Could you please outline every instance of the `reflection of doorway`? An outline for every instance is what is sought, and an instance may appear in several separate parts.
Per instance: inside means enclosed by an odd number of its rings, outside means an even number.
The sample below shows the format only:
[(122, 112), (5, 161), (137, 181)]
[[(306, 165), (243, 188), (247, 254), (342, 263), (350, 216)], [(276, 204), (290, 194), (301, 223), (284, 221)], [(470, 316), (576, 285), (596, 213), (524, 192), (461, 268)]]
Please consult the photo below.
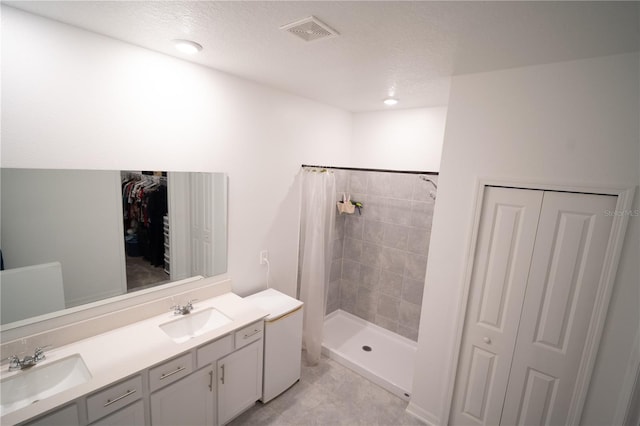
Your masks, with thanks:
[(161, 283), (170, 281), (169, 258), (169, 228), (166, 172), (122, 171), (123, 222), (125, 237), (127, 286), (127, 292), (138, 290)]

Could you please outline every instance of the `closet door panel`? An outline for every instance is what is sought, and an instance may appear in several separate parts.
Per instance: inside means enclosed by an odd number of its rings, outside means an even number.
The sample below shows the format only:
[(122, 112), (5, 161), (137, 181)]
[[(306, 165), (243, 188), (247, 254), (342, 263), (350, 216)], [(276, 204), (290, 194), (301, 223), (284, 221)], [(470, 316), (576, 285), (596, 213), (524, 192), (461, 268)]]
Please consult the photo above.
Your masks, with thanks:
[(511, 360), (525, 289), (543, 195), (541, 191), (491, 187), (486, 189), (478, 232), (475, 263), (471, 283), (470, 292), (452, 412), (452, 424), (494, 425), (499, 422), (507, 385)]
[(526, 292), (501, 423), (507, 425), (522, 424), (551, 425), (563, 425), (567, 423), (575, 392), (575, 385), (583, 354), (584, 346), (590, 324), (613, 220), (612, 216), (605, 216), (604, 211), (615, 209), (616, 197), (601, 195), (545, 192)]

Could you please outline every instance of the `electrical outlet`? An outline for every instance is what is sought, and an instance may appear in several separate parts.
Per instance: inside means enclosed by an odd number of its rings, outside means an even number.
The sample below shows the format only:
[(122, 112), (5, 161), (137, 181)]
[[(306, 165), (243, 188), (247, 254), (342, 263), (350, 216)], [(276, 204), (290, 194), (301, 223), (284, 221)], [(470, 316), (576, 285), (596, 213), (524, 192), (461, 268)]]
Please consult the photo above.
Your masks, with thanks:
[(266, 250), (264, 250), (260, 252), (260, 264), (263, 265), (268, 263), (268, 251)]

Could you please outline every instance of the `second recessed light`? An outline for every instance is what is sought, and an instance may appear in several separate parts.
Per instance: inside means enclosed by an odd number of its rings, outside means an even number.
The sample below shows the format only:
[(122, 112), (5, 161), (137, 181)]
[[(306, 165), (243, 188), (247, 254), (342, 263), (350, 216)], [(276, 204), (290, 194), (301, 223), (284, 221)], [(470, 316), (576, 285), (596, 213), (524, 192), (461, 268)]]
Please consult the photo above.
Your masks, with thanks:
[(393, 106), (397, 104), (398, 103), (398, 99), (390, 97), (383, 100), (384, 104), (388, 106)]

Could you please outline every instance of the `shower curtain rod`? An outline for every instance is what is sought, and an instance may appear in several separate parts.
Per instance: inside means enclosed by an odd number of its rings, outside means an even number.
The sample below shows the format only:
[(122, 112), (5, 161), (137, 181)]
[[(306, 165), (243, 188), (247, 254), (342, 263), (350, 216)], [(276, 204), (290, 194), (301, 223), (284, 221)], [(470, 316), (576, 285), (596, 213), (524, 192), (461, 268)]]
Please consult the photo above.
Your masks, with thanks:
[(438, 176), (440, 172), (418, 171), (396, 170), (383, 169), (365, 168), (339, 167), (335, 166), (328, 166), (310, 165), (302, 164), (302, 168), (320, 168), (353, 171), (378, 172), (395, 173), (415, 174), (422, 175), (433, 175)]

